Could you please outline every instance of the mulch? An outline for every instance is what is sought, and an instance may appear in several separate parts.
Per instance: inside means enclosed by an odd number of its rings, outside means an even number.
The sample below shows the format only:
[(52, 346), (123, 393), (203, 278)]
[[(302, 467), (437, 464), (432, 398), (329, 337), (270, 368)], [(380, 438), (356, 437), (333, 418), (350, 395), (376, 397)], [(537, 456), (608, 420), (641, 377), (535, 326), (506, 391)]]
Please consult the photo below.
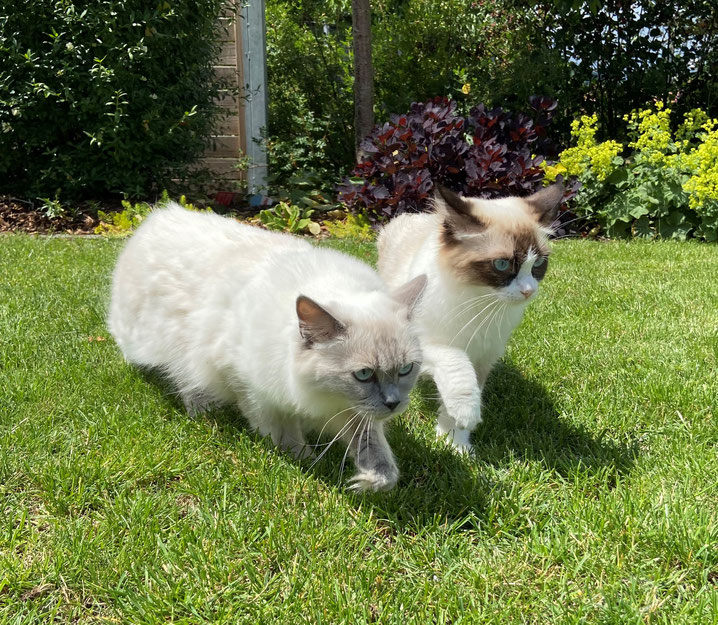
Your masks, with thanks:
[(81, 209), (71, 215), (53, 218), (48, 217), (35, 205), (6, 196), (0, 196), (0, 232), (23, 232), (37, 234), (55, 234), (62, 233), (66, 234), (83, 235), (94, 234), (94, 230), (98, 223), (97, 218), (88, 212), (85, 212)]

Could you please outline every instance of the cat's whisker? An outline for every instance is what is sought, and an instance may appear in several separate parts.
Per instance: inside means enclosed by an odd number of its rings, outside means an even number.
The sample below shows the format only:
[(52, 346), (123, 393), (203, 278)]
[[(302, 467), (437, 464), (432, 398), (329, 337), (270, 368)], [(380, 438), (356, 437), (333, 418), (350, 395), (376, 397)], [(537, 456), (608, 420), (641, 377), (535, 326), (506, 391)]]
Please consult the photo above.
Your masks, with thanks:
[[(503, 316), (508, 306), (508, 302), (504, 301), (495, 310), (491, 320), (487, 325), (484, 332), (484, 336), (487, 336), (489, 326), (495, 323), (499, 317), (503, 318)], [(499, 337), (501, 334), (499, 331)], [(499, 323), (500, 326), (500, 320)]]
[(554, 220), (550, 225), (549, 228), (553, 230), (557, 228), (564, 227), (569, 224), (579, 221), (584, 220), (586, 221), (590, 218), (586, 216), (578, 216), (574, 218), (563, 222), (558, 219)]
[(497, 313), (502, 307), (506, 305), (506, 302), (497, 299), (499, 305), (492, 310), (486, 316), (481, 322), (475, 329), (474, 332), (470, 338), (465, 349), (468, 349), (471, 343), (476, 335), (482, 327), (485, 327), (484, 338), (486, 338), (488, 331), (492, 324), (492, 322), (495, 317)]
[[(355, 434), (356, 436), (356, 430), (355, 433), (347, 447), (344, 454), (340, 467), (340, 471), (339, 475), (340, 481), (343, 474), (344, 469), (347, 457), (351, 447)], [(357, 429), (358, 430), (361, 426), (361, 424), (366, 416), (368, 415), (368, 411), (365, 411), (362, 415), (362, 419)]]
[(327, 445), (325, 449), (321, 453), (312, 463), (308, 469), (312, 469), (323, 457), (328, 452), (331, 447), (345, 432), (349, 430), (352, 424), (359, 418), (359, 414), (354, 414), (348, 421), (344, 426)]
[[(478, 324), (478, 326), (474, 330), (469, 340), (464, 348), (464, 352), (468, 349), (471, 343), (479, 329), (485, 324), (490, 317), (493, 310)], [(481, 311), (482, 313), (488, 309), (497, 305), (500, 301), (498, 298), (493, 301), (486, 307)]]
[(501, 315), (498, 322), (499, 334), (499, 339), (503, 341), (503, 335), (502, 331), (503, 325), (503, 321), (508, 305), (509, 304), (505, 303), (502, 309)]
[(449, 345), (453, 345), (454, 342), (462, 332), (482, 314), (498, 302), (499, 300), (496, 298), (491, 301), (480, 311), (460, 329), (452, 339), (449, 343)]
[(372, 429), (373, 419), (370, 415), (368, 419), (364, 429), (366, 434), (367, 444), (366, 450), (367, 460), (368, 460), (370, 438)]
[(496, 294), (492, 293), (486, 293), (464, 300), (460, 301), (459, 303), (448, 311), (447, 310), (447, 315), (449, 315), (458, 309), (463, 308), (469, 307), (474, 304), (484, 299), (492, 297)]
[(334, 443), (339, 439), (358, 417), (358, 415), (354, 415), (326, 446), (309, 467), (310, 470), (324, 457)]
[[(444, 322), (448, 324), (456, 319), (470, 310), (476, 305), (488, 299), (496, 297), (495, 293), (487, 293), (463, 302), (458, 305), (447, 312), (447, 316), (444, 318)], [(461, 309), (453, 315), (451, 314), (458, 309)]]
[[(448, 326), (452, 324), (456, 321), (461, 317), (465, 315), (472, 315), (478, 307), (482, 305), (486, 300), (482, 302), (478, 302), (471, 305), (460, 311), (451, 317), (449, 318), (444, 318), (441, 322)], [(472, 322), (470, 320), (469, 324)]]
[(505, 301), (504, 303), (496, 308), (493, 312), (490, 319), (487, 323), (484, 329), (483, 335), (485, 340), (487, 339), (489, 330), (492, 327), (496, 327), (498, 324), (499, 331), (499, 339), (501, 339), (500, 323), (496, 324), (497, 319), (502, 312), (504, 311), (507, 304)]
[[(348, 411), (356, 409), (360, 406), (359, 404), (346, 408), (338, 412), (327, 420), (316, 438), (319, 440), (326, 428), (333, 419), (342, 414)], [(318, 447), (323, 446), (328, 444), (325, 443), (318, 443), (310, 446), (314, 447)]]

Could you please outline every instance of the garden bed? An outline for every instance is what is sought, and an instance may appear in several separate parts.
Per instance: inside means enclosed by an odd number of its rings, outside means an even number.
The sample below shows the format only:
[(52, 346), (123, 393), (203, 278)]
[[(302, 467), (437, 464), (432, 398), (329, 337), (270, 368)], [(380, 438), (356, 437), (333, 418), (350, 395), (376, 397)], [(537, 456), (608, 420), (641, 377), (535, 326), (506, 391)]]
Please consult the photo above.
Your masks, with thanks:
[(72, 215), (62, 216), (51, 218), (26, 203), (4, 196), (0, 196), (0, 232), (21, 232), (43, 234), (63, 233), (81, 235), (93, 234), (98, 221), (90, 212), (78, 211)]

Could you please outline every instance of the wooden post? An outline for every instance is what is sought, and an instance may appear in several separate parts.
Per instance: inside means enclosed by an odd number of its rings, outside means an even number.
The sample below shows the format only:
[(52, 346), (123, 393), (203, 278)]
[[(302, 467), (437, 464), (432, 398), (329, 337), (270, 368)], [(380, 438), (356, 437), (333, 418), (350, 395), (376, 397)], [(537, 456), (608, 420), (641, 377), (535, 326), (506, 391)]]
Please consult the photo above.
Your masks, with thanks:
[(241, 18), (238, 22), (242, 29), (241, 39), (244, 97), (244, 119), (247, 136), (245, 153), (250, 157), (250, 163), (247, 177), (249, 193), (255, 193), (262, 187), (266, 185), (267, 165), (266, 151), (260, 138), (267, 125), (267, 100), (266, 37), (265, 6), (264, 0), (249, 0), (248, 4), (243, 5), (240, 12)]
[(352, 0), (352, 22), (354, 65), (354, 113), (355, 135), (355, 154), (357, 161), (361, 160), (360, 142), (371, 133), (374, 125), (373, 102), (374, 98), (373, 81), (373, 71), (371, 49), (371, 23), (370, 0)]
[[(250, 0), (250, 4), (243, 5), (236, 15), (227, 11), (219, 18), (217, 39), (221, 46), (220, 58), (214, 70), (217, 74), (228, 79), (238, 87), (239, 95), (234, 95), (228, 92), (222, 95), (219, 102), (224, 111), (219, 121), (219, 133), (212, 138), (212, 148), (206, 151), (203, 164), (214, 173), (213, 190), (235, 191), (237, 179), (246, 178), (249, 192), (255, 193), (266, 184), (267, 164), (266, 152), (261, 141), (262, 132), (267, 124), (266, 32), (264, 0)], [(252, 160), (246, 173), (238, 170), (240, 152)]]

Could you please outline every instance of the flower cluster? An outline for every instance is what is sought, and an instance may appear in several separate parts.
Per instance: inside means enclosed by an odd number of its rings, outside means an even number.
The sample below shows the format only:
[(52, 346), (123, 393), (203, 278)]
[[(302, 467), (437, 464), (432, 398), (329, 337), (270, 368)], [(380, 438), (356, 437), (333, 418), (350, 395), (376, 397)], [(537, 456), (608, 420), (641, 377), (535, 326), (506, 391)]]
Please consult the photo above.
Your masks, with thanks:
[(629, 115), (624, 116), (624, 121), (628, 122), (629, 135), (634, 139), (628, 144), (646, 160), (654, 164), (659, 164), (664, 161), (665, 155), (673, 150), (674, 143), (671, 131), (671, 109), (664, 107), (663, 103), (657, 102), (655, 106), (655, 110), (649, 109), (634, 111)]
[(684, 183), (684, 189), (690, 194), (689, 203), (694, 210), (704, 213), (705, 217), (711, 216), (715, 219), (718, 215), (718, 119), (709, 119), (700, 128), (706, 132), (701, 133), (702, 142), (689, 154), (688, 160), (692, 166), (692, 176)]
[(571, 134), (577, 145), (564, 150), (560, 155), (557, 163), (545, 165), (546, 176), (547, 180), (554, 180), (560, 174), (579, 177), (590, 169), (599, 181), (604, 181), (621, 162), (617, 157), (623, 151), (623, 145), (613, 140), (597, 143), (595, 137), (597, 130), (597, 115), (583, 116), (578, 120), (574, 120), (571, 125)]
[(657, 102), (654, 107), (636, 111), (624, 117), (628, 127), (631, 153), (625, 160), (620, 156), (624, 146), (614, 141), (596, 142), (597, 116), (583, 116), (572, 123), (572, 135), (576, 145), (562, 152), (557, 163), (545, 165), (546, 179), (551, 180), (559, 174), (576, 175), (583, 185), (576, 199), (578, 213), (597, 221), (607, 235), (630, 234), (647, 237), (661, 236), (682, 239), (692, 234), (710, 241), (718, 240), (718, 122), (698, 108), (688, 112), (674, 134), (672, 128), (671, 109)]

